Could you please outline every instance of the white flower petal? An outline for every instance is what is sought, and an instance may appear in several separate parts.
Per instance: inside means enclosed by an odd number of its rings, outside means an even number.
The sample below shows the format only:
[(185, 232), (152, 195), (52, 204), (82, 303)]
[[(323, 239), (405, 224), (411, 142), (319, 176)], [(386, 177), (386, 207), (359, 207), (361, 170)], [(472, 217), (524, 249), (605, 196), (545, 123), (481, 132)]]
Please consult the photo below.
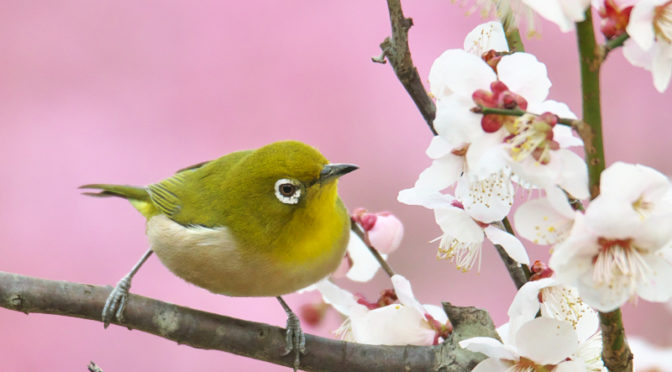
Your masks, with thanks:
[(571, 360), (570, 361), (566, 361), (561, 363), (555, 367), (552, 371), (553, 372), (581, 372), (586, 371), (585, 364), (585, 363), (577, 361)]
[(499, 359), (516, 360), (517, 358), (514, 352), (499, 341), (493, 338), (487, 337), (475, 337), (460, 341), (459, 343), (460, 347), (476, 352), (479, 352), (491, 357)]
[(509, 366), (510, 368), (511, 363), (507, 363), (495, 358), (489, 358), (480, 362), (471, 372), (505, 372), (509, 371)]
[(441, 324), (446, 324), (449, 320), (444, 310), (440, 307), (435, 305), (427, 304), (423, 304), (423, 307), (429, 315), (430, 315)]
[(653, 254), (649, 255), (645, 258), (651, 271), (645, 282), (640, 283), (637, 289), (638, 295), (648, 301), (657, 302), (665, 302), (672, 298), (672, 267), (672, 263), (665, 258), (665, 253), (672, 252), (672, 247), (667, 247)]
[(501, 245), (510, 257), (519, 263), (529, 265), (529, 258), (525, 249), (521, 242), (514, 236), (505, 231), (499, 229), (493, 226), (489, 226), (484, 229), (485, 234), (492, 243)]
[(431, 329), (425, 321), (424, 316), (420, 314), (413, 308), (397, 304), (394, 304), (368, 311), (354, 312), (350, 317), (353, 338), (357, 342), (368, 344), (401, 345), (432, 345), (435, 335), (435, 331)]
[(490, 83), (496, 79), (495, 73), (490, 66), (485, 63), (480, 57), (469, 53), (461, 49), (448, 49), (434, 61), (429, 73), (430, 92), (438, 99), (449, 96), (456, 92), (470, 96), (475, 91), (479, 89), (489, 89)]
[(528, 102), (530, 106), (543, 102), (547, 97), (551, 83), (548, 77), (546, 66), (537, 60), (535, 56), (531, 54), (519, 52), (502, 57), (497, 67), (499, 79), (506, 84), (510, 90), (524, 97)]
[(637, 67), (644, 68), (647, 70), (651, 70), (651, 66), (653, 62), (653, 53), (650, 52), (650, 50), (644, 50), (634, 39), (630, 38), (625, 41), (623, 48), (623, 53), (628, 62)]
[(459, 148), (473, 141), (483, 135), (484, 133), (481, 127), (481, 121), (482, 115), (474, 113), (470, 109), (476, 106), (470, 95), (456, 94), (436, 102), (436, 117), (434, 121), (434, 126), (439, 135), (454, 148)]
[(348, 291), (343, 289), (327, 279), (323, 279), (322, 281), (315, 283), (315, 287), (321, 294), (324, 302), (333, 306), (337, 311), (346, 316), (350, 316), (352, 309), (355, 307), (364, 305), (358, 304), (353, 294)]
[(508, 52), (509, 50), (504, 31), (500, 22), (488, 22), (479, 25), (466, 36), (464, 43), (464, 50), (479, 57), (484, 53), (490, 50), (494, 50), (498, 52)]
[(559, 144), (561, 148), (565, 148), (579, 146), (583, 146), (583, 142), (579, 137), (574, 136), (571, 128), (563, 125), (556, 125), (553, 130), (554, 136), (554, 140)]
[(515, 340), (515, 336), (522, 325), (535, 318), (540, 309), (539, 294), (540, 289), (557, 284), (556, 279), (548, 278), (538, 280), (530, 281), (524, 284), (518, 291), (508, 310), (509, 320), (506, 340)]
[(554, 244), (562, 240), (568, 235), (572, 225), (573, 220), (556, 211), (545, 197), (531, 200), (518, 207), (514, 215), (514, 219), (516, 230), (518, 234), (536, 244), (543, 244), (547, 245)]
[[(565, 103), (560, 102), (552, 100), (546, 100), (542, 102), (534, 103), (534, 105), (528, 105), (528, 111), (537, 114), (542, 114), (545, 112), (550, 112), (562, 118), (576, 119), (577, 117)], [(563, 124), (558, 126), (563, 127)], [(569, 129), (568, 127), (565, 128)]]
[(429, 209), (432, 209), (444, 207), (450, 207), (453, 199), (450, 195), (445, 195), (435, 191), (429, 191), (425, 189), (419, 189), (414, 187), (400, 191), (397, 197), (397, 200), (402, 203), (410, 205), (416, 205), (423, 206)]
[(653, 74), (654, 86), (658, 92), (663, 93), (668, 87), (672, 73), (672, 44), (664, 41), (658, 41), (654, 48), (651, 68), (652, 76)]
[(533, 9), (543, 17), (552, 22), (556, 23), (562, 32), (567, 32), (573, 30), (575, 22), (583, 21), (584, 17), (584, 13), (583, 13), (590, 3), (590, 0), (523, 0), (523, 2)]
[(478, 221), (485, 223), (490, 223), (501, 220), (508, 215), (513, 203), (514, 191), (513, 186), (508, 175), (502, 172), (493, 174), (489, 177), (479, 181), (475, 180), (470, 180), (468, 176), (459, 177), (455, 192), (455, 196), (462, 202), (464, 208), (471, 217)]
[(574, 219), (576, 213), (569, 202), (568, 198), (565, 192), (559, 187), (552, 187), (544, 190), (546, 194), (546, 198), (551, 206), (555, 211), (563, 216), (568, 219)]
[(473, 139), (466, 154), (468, 174), (471, 178), (478, 180), (482, 180), (487, 178), (494, 174), (498, 174), (502, 172), (508, 175), (510, 171), (506, 160), (507, 156), (502, 141), (505, 135), (503, 130), (496, 133), (482, 135), (478, 138)]
[(574, 197), (578, 199), (586, 199), (590, 196), (588, 188), (588, 172), (585, 160), (570, 150), (559, 149), (561, 150), (555, 151), (556, 155), (554, 160), (562, 163), (562, 171), (558, 186), (560, 186)]
[(532, 320), (521, 326), (516, 335), (516, 343), (517, 349), (521, 356), (524, 356), (539, 364), (555, 364), (559, 363), (574, 353), (578, 348), (578, 341), (576, 333), (571, 325), (566, 322), (554, 319), (541, 317)]
[(508, 312), (509, 318), (519, 317), (526, 318), (525, 322), (534, 319), (540, 308), (539, 298), (538, 296), (540, 289), (559, 284), (557, 282), (554, 278), (543, 278), (538, 280), (529, 281), (520, 288), (516, 294), (509, 308)]
[(396, 294), (399, 299), (399, 302), (404, 305), (415, 309), (420, 315), (424, 316), (425, 310), (421, 304), (417, 300), (413, 294), (412, 289), (410, 283), (406, 278), (398, 274), (396, 274), (390, 278), (393, 285)]
[(484, 241), (484, 234), (483, 230), (464, 210), (454, 207), (449, 208), (441, 208), (435, 209), (435, 218), (436, 222), (441, 228), (443, 232), (453, 237), (462, 242), (477, 243)]
[(617, 197), (629, 202), (634, 202), (645, 193), (652, 195), (651, 198), (659, 198), (664, 196), (672, 187), (668, 178), (663, 174), (653, 168), (638, 164), (630, 164), (623, 162), (615, 162), (602, 172), (600, 176), (600, 189), (601, 195)]
[(462, 172), (464, 165), (464, 158), (450, 154), (449, 154), (441, 158), (434, 160), (431, 165), (420, 174), (418, 180), (416, 181), (415, 188), (433, 191), (439, 191), (451, 186), (455, 183)]
[(426, 151), (426, 155), (432, 159), (437, 159), (442, 157), (448, 154), (450, 154), (453, 148), (447, 141), (440, 136), (433, 136), (429, 145)]
[(648, 50), (653, 45), (655, 38), (655, 34), (653, 26), (654, 9), (656, 5), (656, 1), (648, 0), (640, 0), (633, 8), (630, 14), (628, 24), (626, 28), (628, 35), (644, 50)]
[[(351, 232), (347, 251), (353, 263), (351, 268), (346, 275), (347, 278), (354, 281), (362, 282), (366, 282), (372, 279), (380, 267), (380, 265), (361, 239), (353, 232)], [(384, 254), (381, 254), (385, 258), (388, 256)]]
[(586, 221), (595, 232), (601, 236), (616, 239), (626, 239), (632, 237), (641, 226), (642, 221), (630, 204), (612, 195), (600, 195), (591, 201), (585, 212)]

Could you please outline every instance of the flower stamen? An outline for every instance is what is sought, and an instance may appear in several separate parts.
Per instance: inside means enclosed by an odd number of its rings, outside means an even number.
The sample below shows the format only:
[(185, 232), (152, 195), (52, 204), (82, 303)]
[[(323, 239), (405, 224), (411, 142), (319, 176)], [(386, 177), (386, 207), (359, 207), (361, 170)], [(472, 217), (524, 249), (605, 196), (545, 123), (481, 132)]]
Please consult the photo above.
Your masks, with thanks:
[(610, 288), (625, 284), (624, 279), (633, 285), (638, 282), (645, 282), (652, 270), (648, 264), (644, 259), (643, 255), (644, 250), (634, 245), (631, 238), (625, 239), (611, 239), (600, 237), (597, 242), (600, 246), (598, 254), (593, 257), (593, 280), (599, 285), (606, 285)]
[(654, 12), (653, 25), (654, 30), (656, 37), (666, 41), (668, 43), (672, 43), (672, 0), (656, 7)]

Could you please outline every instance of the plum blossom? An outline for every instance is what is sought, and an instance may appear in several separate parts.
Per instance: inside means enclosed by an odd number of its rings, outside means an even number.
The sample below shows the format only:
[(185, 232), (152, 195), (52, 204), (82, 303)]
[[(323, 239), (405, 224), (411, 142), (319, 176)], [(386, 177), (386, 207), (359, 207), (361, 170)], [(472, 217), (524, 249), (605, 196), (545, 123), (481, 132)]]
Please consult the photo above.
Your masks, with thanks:
[[(422, 194), (413, 189), (403, 190), (398, 196), (399, 201), (409, 204), (418, 204), (434, 210), (435, 220), (442, 230), (437, 256), (440, 259), (447, 259), (455, 263), (458, 269), (468, 272), (477, 262), (479, 272), (482, 245), (486, 237), (494, 244), (500, 244), (512, 259), (520, 263), (527, 264), (529, 260), (526, 250), (520, 241), (513, 235), (490, 224), (504, 218), (509, 211), (512, 201), (512, 195), (505, 200), (496, 195), (491, 196), (489, 200), (478, 200), (482, 193), (473, 189), (474, 184), (468, 183), (465, 178), (461, 178), (455, 191), (455, 197), (438, 193), (428, 194)], [(484, 189), (491, 190), (502, 188), (501, 186), (491, 186), (487, 180), (478, 184)], [(509, 181), (509, 185), (503, 188), (512, 189)]]
[(623, 53), (627, 60), (634, 65), (651, 71), (655, 88), (662, 93), (667, 89), (672, 75), (672, 1), (666, 0), (640, 0), (634, 4), (626, 29), (630, 37), (624, 44)]
[(570, 371), (585, 371), (584, 362), (570, 359), (578, 350), (579, 344), (576, 332), (570, 323), (561, 320), (543, 317), (539, 317), (528, 321), (515, 328), (510, 326), (498, 329), (503, 342), (489, 337), (477, 337), (464, 340), (460, 342), (460, 346), (469, 350), (482, 353), (489, 357), (478, 364), (472, 371), (481, 372), (533, 371), (542, 366), (553, 372)]
[(553, 271), (541, 262), (537, 261), (530, 267), (533, 274), (529, 281), (519, 289), (508, 311), (510, 321), (508, 329), (516, 329), (521, 324), (535, 318), (538, 312), (543, 317), (552, 318), (565, 321), (572, 325), (577, 334), (579, 345), (577, 352), (572, 356), (572, 360), (583, 361), (586, 370), (597, 372), (605, 370), (601, 357), (601, 335), (599, 331), (599, 320), (596, 312), (581, 300), (575, 288), (560, 284), (553, 276)]
[(672, 186), (665, 176), (649, 167), (618, 162), (607, 169), (601, 175), (601, 194), (590, 203), (584, 215), (577, 212), (570, 235), (556, 246), (549, 262), (559, 282), (576, 287), (586, 303), (601, 311), (610, 311), (619, 307), (630, 298), (636, 295), (650, 301), (663, 302), (672, 298), (672, 287), (668, 285), (672, 280), (672, 229), (668, 229), (672, 222)]
[[(322, 295), (325, 302), (332, 305), (335, 309), (348, 317), (338, 331), (344, 340), (368, 344), (399, 345), (435, 345), (448, 336), (452, 328), (445, 313), (440, 307), (432, 305), (423, 305), (414, 297), (409, 280), (400, 275), (394, 275), (391, 279), (394, 289), (393, 295), (387, 291), (382, 299), (374, 304), (369, 303), (336, 285), (328, 280), (323, 280), (315, 285)], [(397, 297), (400, 303), (391, 303)]]
[[(445, 143), (443, 150), (436, 154), (435, 163), (440, 163), (452, 171), (451, 176), (444, 176), (444, 183), (455, 180), (460, 173), (478, 182), (495, 174), (507, 174), (511, 171), (526, 184), (540, 188), (561, 187), (579, 199), (587, 198), (587, 170), (581, 158), (566, 148), (581, 145), (581, 141), (573, 136), (570, 129), (557, 124), (557, 117), (576, 118), (565, 104), (546, 99), (551, 84), (547, 76), (546, 67), (530, 54), (520, 53), (505, 55), (495, 52), (485, 53), (482, 58), (460, 49), (446, 50), (435, 62), (430, 72), (430, 84), (433, 93), (437, 98), (437, 112), (434, 126)], [(484, 108), (499, 109), (516, 109), (534, 113), (520, 117), (496, 114), (482, 114), (477, 111)]]
[(544, 197), (528, 200), (517, 208), (514, 215), (514, 221), (518, 234), (536, 244), (552, 245), (560, 242), (566, 238), (571, 230), (576, 212), (569, 206), (566, 196), (563, 192), (557, 192), (557, 189), (550, 189), (553, 190)]
[[(601, 372), (605, 370), (601, 360), (601, 338), (598, 332), (599, 321), (596, 312), (582, 302), (574, 289), (561, 285), (552, 278), (553, 271), (538, 261), (532, 267), (533, 276), (517, 293), (508, 311), (510, 321), (497, 329), (502, 342), (492, 338), (478, 337), (462, 341), (459, 345), (470, 350), (481, 352), (490, 357), (477, 365), (474, 371), (533, 371), (540, 367), (550, 371), (582, 371)], [(540, 311), (541, 317), (535, 318)]]
[(556, 24), (562, 32), (567, 32), (574, 29), (574, 23), (583, 21), (585, 17), (584, 13), (590, 4), (590, 0), (477, 0), (477, 3), (482, 7), (485, 14), (494, 13), (501, 19), (503, 17), (517, 24), (516, 20), (521, 17), (526, 19), (529, 33), (534, 33), (534, 18), (532, 12), (533, 11), (542, 17)]

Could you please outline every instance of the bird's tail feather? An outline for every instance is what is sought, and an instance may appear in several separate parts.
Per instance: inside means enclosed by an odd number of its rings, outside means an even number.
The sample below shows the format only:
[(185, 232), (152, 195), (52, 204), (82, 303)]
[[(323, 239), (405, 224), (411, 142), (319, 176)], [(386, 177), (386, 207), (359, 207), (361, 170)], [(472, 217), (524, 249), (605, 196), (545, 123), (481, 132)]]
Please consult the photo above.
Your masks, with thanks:
[(131, 200), (145, 201), (149, 201), (149, 195), (147, 191), (144, 187), (131, 186), (127, 185), (99, 184), (89, 184), (78, 187), (81, 189), (91, 189), (102, 190), (98, 192), (85, 192), (82, 194), (97, 197), (107, 197), (112, 196), (119, 197)]
[(102, 190), (98, 192), (84, 192), (83, 194), (96, 197), (108, 197), (112, 196), (126, 199), (144, 216), (148, 219), (157, 214), (158, 210), (157, 209), (151, 200), (147, 189), (143, 187), (123, 185), (103, 184), (89, 184), (78, 187), (81, 189), (91, 189)]

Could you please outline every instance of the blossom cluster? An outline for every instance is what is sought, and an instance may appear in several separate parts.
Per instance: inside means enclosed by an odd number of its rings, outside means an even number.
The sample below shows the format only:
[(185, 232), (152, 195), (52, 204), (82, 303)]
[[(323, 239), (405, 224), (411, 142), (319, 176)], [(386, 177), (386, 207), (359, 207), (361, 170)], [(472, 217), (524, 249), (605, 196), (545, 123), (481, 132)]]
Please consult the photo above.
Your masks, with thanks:
[[(665, 175), (648, 166), (616, 162), (601, 173), (599, 195), (590, 200), (587, 163), (576, 152), (585, 145), (570, 126), (580, 121), (566, 104), (548, 98), (550, 83), (545, 65), (532, 54), (510, 51), (501, 22), (489, 22), (478, 26), (466, 36), (462, 49), (448, 49), (435, 60), (429, 72), (430, 93), (436, 104), (436, 117), (433, 123), (436, 132), (426, 152), (432, 164), (420, 174), (414, 186), (399, 192), (398, 200), (405, 204), (422, 206), (431, 210), (442, 233), (438, 238), (437, 258), (451, 261), (460, 271), (481, 270), (481, 250), (486, 240), (504, 250), (514, 262), (531, 267), (532, 278), (519, 289), (508, 311), (509, 322), (498, 329), (500, 339), (477, 337), (461, 341), (461, 347), (488, 355), (473, 371), (542, 370), (563, 371), (605, 371), (597, 311), (609, 312), (636, 298), (663, 303), (672, 297), (672, 183)], [(393, 287), (372, 303), (337, 286), (328, 278), (313, 286), (346, 320), (337, 332), (346, 340), (374, 344), (403, 344), (432, 345), (445, 340), (453, 328), (441, 308), (422, 304), (414, 297), (410, 282), (397, 273), (391, 277)], [(625, 40), (624, 53), (633, 64), (652, 70), (656, 89), (666, 90), (672, 69), (672, 1), (648, 0), (633, 2), (606, 0), (591, 2), (602, 17), (601, 30), (608, 41)], [(399, 246), (403, 232), (401, 222), (387, 212), (373, 214), (357, 209), (352, 218), (365, 232), (363, 241), (354, 234), (340, 274), (357, 281), (369, 281), (379, 267), (368, 251), (370, 245), (380, 248), (384, 257)], [(509, 7), (529, 9), (558, 24), (563, 31), (571, 30), (591, 5), (589, 0), (543, 1), (523, 0), (509, 3)], [(548, 265), (536, 260), (531, 266), (529, 253), (516, 234), (529, 242), (546, 247), (552, 254)], [(514, 210), (514, 200), (517, 193), (528, 199)], [(515, 231), (507, 218), (512, 215)]]

